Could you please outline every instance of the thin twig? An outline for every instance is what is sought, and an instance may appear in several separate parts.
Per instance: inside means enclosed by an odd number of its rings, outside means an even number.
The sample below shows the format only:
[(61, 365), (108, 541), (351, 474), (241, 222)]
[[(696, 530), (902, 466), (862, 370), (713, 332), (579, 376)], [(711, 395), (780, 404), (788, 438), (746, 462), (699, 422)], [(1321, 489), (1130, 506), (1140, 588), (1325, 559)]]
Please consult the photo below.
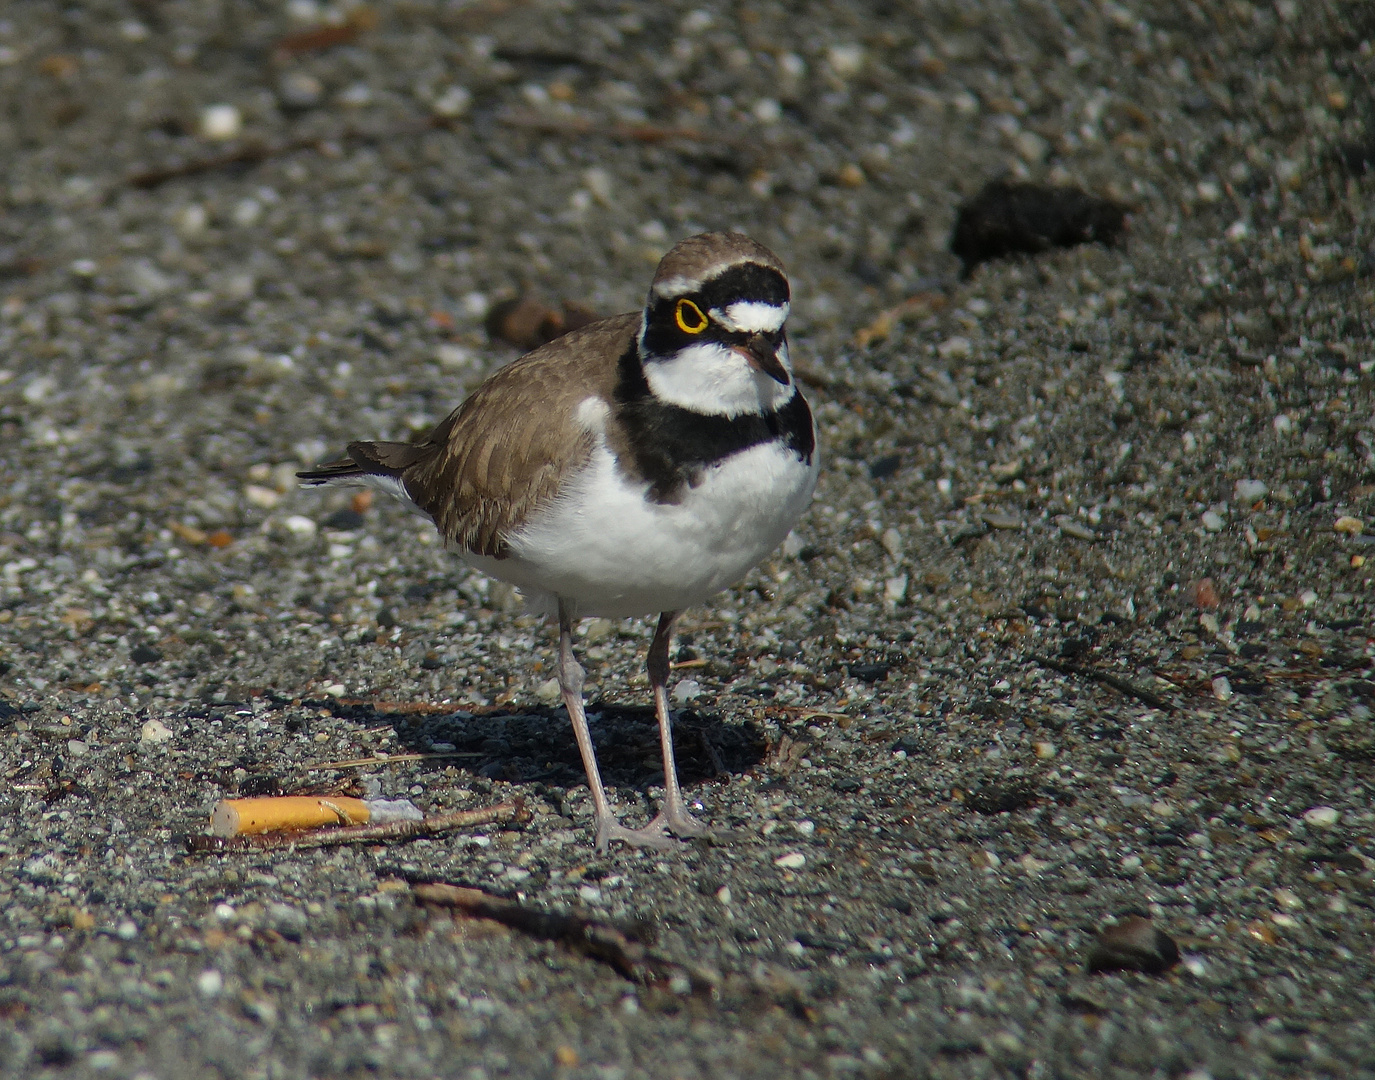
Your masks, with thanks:
[(1029, 653), (1027, 658), (1035, 663), (1065, 675), (1073, 675), (1089, 679), (1110, 687), (1127, 696), (1133, 697), (1154, 708), (1169, 712), (1173, 707), (1172, 703), (1151, 691), (1115, 674), (1095, 668), (1084, 667)]
[(284, 832), (229, 837), (187, 836), (187, 848), (194, 853), (222, 853), (290, 848), (310, 848), (391, 841), (403, 842), (418, 838), (435, 836), (461, 828), (485, 824), (529, 821), (530, 815), (521, 798), (510, 802), (476, 809), (427, 816), (422, 821), (404, 821), (385, 824), (326, 828), (302, 832)]
[(455, 123), (448, 118), (435, 116), (417, 121), (399, 124), (383, 131), (366, 131), (354, 128), (346, 129), (329, 137), (324, 136), (292, 139), (274, 143), (249, 141), (221, 153), (182, 161), (137, 172), (126, 179), (127, 185), (149, 191), (169, 181), (238, 165), (256, 165), (268, 159), (307, 150), (323, 153), (337, 153), (339, 144), (354, 142), (378, 142), (395, 138), (422, 134), (431, 130), (451, 128)]
[(489, 919), (542, 940), (555, 941), (609, 965), (625, 978), (638, 983), (660, 982), (683, 970), (679, 965), (652, 956), (647, 947), (650, 928), (647, 924), (615, 924), (583, 916), (543, 910), (489, 894), (481, 890), (442, 883), (419, 883), (411, 886), (416, 899), (423, 903), (457, 910), (472, 917)]
[(652, 144), (675, 141), (685, 141), (715, 144), (741, 149), (758, 145), (739, 138), (703, 129), (645, 124), (630, 124), (622, 123), (600, 124), (588, 119), (576, 117), (549, 117), (522, 111), (509, 111), (499, 116), (499, 121), (507, 126), (546, 134), (576, 137), (599, 137)]
[(307, 771), (361, 767), (440, 758), (479, 758), (485, 756), (479, 752), (443, 752), (397, 754), (384, 757), (375, 757), (317, 763), (304, 766)]

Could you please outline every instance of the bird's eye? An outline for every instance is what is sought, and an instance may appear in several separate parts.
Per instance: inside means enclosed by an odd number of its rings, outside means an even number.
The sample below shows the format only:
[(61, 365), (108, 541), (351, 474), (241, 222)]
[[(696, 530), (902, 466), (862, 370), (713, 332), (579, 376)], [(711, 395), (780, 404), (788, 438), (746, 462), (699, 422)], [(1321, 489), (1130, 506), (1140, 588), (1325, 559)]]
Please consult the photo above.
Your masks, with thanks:
[(678, 300), (675, 311), (675, 319), (678, 327), (686, 333), (695, 335), (702, 332), (708, 325), (708, 318), (693, 301), (685, 298)]

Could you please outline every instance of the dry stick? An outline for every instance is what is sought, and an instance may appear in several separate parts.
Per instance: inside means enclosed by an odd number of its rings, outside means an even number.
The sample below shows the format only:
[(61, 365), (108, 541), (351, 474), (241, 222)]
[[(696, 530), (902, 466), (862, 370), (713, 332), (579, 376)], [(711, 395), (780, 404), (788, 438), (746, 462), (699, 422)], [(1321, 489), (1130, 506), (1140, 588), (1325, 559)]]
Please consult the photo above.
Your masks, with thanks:
[(436, 752), (397, 754), (384, 757), (377, 757), (321, 762), (304, 766), (305, 771), (312, 771), (361, 767), (434, 759), (476, 758), (485, 757), (480, 752)]
[(526, 112), (507, 112), (498, 117), (499, 122), (509, 127), (535, 131), (539, 133), (577, 137), (600, 137), (653, 144), (678, 140), (714, 144), (743, 149), (758, 145), (739, 138), (701, 129), (643, 124), (599, 124), (589, 119), (548, 117)]
[(1173, 707), (1172, 703), (1151, 691), (1117, 675), (1099, 669), (1078, 666), (1035, 654), (1028, 654), (1028, 660), (1065, 675), (1076, 675), (1108, 686), (1127, 696), (1133, 697), (1154, 708), (1169, 712)]
[(555, 941), (609, 965), (627, 979), (641, 984), (662, 981), (684, 970), (681, 966), (650, 955), (645, 942), (647, 928), (614, 924), (582, 916), (543, 910), (491, 895), (480, 890), (441, 883), (419, 883), (412, 886), (414, 895), (420, 902), (458, 910), (472, 917), (489, 919), (539, 939)]
[(442, 834), (460, 828), (499, 822), (526, 822), (531, 817), (521, 798), (510, 802), (477, 809), (428, 816), (422, 820), (321, 829), (308, 832), (285, 832), (237, 836), (226, 838), (197, 835), (187, 837), (187, 848), (194, 853), (222, 853), (290, 848), (310, 848), (385, 841), (405, 841)]
[(252, 141), (219, 154), (187, 160), (166, 166), (148, 169), (129, 176), (125, 181), (129, 186), (146, 190), (157, 188), (166, 182), (236, 165), (256, 165), (268, 159), (303, 150), (313, 150), (326, 154), (343, 142), (376, 142), (404, 136), (422, 134), (431, 130), (451, 128), (454, 122), (445, 117), (432, 117), (421, 121), (403, 124), (384, 131), (366, 131), (350, 128), (329, 137), (323, 136), (294, 139), (276, 143)]

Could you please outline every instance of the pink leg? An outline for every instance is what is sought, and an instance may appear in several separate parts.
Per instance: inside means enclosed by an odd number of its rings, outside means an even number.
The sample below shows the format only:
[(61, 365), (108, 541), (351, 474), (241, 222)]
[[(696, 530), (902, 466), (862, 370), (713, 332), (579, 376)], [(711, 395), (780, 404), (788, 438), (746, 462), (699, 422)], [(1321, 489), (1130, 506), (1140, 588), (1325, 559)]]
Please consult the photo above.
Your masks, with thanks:
[(603, 786), (583, 706), (582, 694), (584, 671), (573, 653), (572, 642), (573, 618), (562, 600), (559, 606), (559, 645), (558, 676), (564, 702), (571, 720), (594, 802), (596, 846), (599, 851), (605, 851), (612, 840), (621, 840), (633, 846), (668, 847), (673, 842), (657, 820), (639, 831), (620, 825), (612, 811)]

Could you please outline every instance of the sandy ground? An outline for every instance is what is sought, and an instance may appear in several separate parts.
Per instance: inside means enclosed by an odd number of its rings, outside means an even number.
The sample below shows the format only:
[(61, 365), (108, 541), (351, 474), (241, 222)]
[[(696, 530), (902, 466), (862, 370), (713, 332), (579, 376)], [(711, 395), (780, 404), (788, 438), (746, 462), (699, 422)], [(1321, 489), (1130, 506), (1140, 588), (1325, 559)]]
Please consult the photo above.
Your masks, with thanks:
[[(335, 7), (237, 1), (15, 3), (0, 18), (0, 1077), (1127, 1077), (1375, 1076), (1372, 598), (1375, 421), (1372, 10), (1366, 3), (917, 0), (903, 5), (398, 2), (304, 39)], [(611, 313), (638, 307), (654, 262), (675, 238), (710, 227), (741, 227), (780, 252), (794, 275), (793, 335), (827, 450), (817, 502), (779, 555), (685, 621), (676, 674), (683, 776), (704, 817), (746, 834), (733, 844), (595, 854), (580, 764), (564, 718), (549, 702), (550, 637), (509, 592), (468, 572), (400, 508), (295, 490), (290, 474), (360, 436), (403, 438), (437, 420), (514, 350), (486, 340), (487, 308), (522, 291)], [(523, 796), (533, 820), (402, 845), (210, 855), (186, 851), (221, 796), (306, 790), (378, 790), (438, 812)], [(1132, 208), (1124, 240), (984, 264), (965, 281), (947, 247), (957, 207), (996, 176), (1077, 185)], [(641, 663), (649, 627), (596, 621), (583, 628), (597, 743), (619, 807), (643, 818), (660, 782)], [(670, 977), (638, 982), (557, 942), (416, 905), (414, 881), (472, 884), (539, 909), (640, 922)], [(1162, 975), (1085, 970), (1098, 931), (1135, 913), (1175, 940), (1183, 959)]]

